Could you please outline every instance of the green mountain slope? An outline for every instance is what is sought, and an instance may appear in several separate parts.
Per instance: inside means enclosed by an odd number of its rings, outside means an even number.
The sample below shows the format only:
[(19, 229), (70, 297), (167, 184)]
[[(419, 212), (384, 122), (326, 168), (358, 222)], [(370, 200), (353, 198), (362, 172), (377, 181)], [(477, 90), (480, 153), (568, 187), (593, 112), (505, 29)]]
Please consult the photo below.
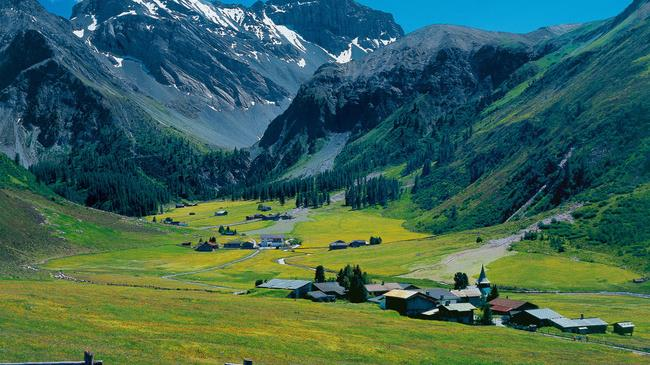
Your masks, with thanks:
[(650, 81), (647, 58), (650, 53), (650, 22), (647, 2), (634, 2), (626, 14), (598, 26), (589, 26), (574, 33), (574, 39), (559, 50), (532, 64), (537, 71), (503, 98), (486, 109), (472, 126), (469, 137), (457, 135), (446, 152), (454, 156), (440, 164), (431, 174), (419, 180), (414, 199), (419, 206), (430, 210), (414, 222), (414, 227), (436, 231), (494, 224), (508, 219), (515, 213), (519, 216), (547, 210), (566, 201), (602, 200), (612, 193), (627, 191), (650, 179)]
[(165, 242), (183, 239), (184, 232), (150, 225), (141, 221), (124, 217), (71, 203), (56, 195), (45, 186), (38, 183), (32, 174), (4, 156), (0, 154), (0, 223), (0, 276), (11, 276), (22, 275), (33, 272), (24, 265), (29, 265), (49, 257), (161, 244)]

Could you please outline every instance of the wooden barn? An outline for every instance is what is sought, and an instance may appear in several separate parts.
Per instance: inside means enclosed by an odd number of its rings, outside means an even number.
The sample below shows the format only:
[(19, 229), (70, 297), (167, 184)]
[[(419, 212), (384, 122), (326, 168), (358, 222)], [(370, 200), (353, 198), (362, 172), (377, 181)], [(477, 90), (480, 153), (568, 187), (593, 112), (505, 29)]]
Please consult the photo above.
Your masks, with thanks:
[(526, 310), (534, 309), (538, 309), (538, 306), (534, 304), (529, 302), (513, 300), (506, 298), (497, 298), (489, 302), (492, 312), (497, 315), (508, 316), (512, 316), (514, 313)]
[(632, 336), (635, 326), (632, 322), (618, 322), (613, 324), (613, 332), (620, 335), (628, 335)]
[(385, 307), (389, 310), (394, 310), (398, 312), (402, 315), (413, 316), (419, 315), (436, 307), (436, 301), (432, 298), (424, 294), (417, 291), (401, 290), (392, 290), (384, 295), (385, 299)]
[(547, 308), (541, 309), (535, 309), (522, 311), (514, 314), (513, 315), (510, 321), (513, 323), (520, 325), (527, 326), (533, 325), (539, 327), (552, 326), (552, 319), (564, 318), (563, 316), (557, 313), (552, 310)]

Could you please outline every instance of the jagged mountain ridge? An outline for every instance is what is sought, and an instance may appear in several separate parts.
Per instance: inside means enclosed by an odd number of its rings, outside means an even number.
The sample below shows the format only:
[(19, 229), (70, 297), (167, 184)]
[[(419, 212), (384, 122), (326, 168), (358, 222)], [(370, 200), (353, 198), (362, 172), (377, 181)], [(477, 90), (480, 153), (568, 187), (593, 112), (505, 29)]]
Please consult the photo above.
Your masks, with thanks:
[[(257, 3), (250, 7), (205, 2), (201, 0), (85, 0), (74, 6), (72, 20), (76, 35), (90, 47), (105, 56), (112, 65), (116, 74), (132, 85), (136, 92), (171, 110), (172, 115), (164, 121), (213, 145), (245, 147), (257, 141), (272, 118), (286, 108), (301, 83), (309, 78), (318, 67), (327, 62), (348, 60), (352, 57), (339, 57), (336, 48), (328, 48), (330, 43), (336, 44), (346, 41), (351, 45), (355, 39), (370, 39), (385, 22), (384, 35), (379, 34), (372, 45), (366, 44), (361, 53), (355, 52), (354, 58), (389, 43), (401, 35), (401, 28), (383, 13), (377, 22), (370, 16), (376, 11), (363, 7), (366, 17), (358, 18), (347, 12), (336, 19), (344, 20), (346, 35), (330, 34), (333, 42), (323, 38), (317, 43), (310, 42), (290, 27), (282, 24), (280, 5)], [(326, 1), (320, 0), (313, 2), (283, 2), (281, 6), (296, 9), (307, 7), (324, 17), (330, 7), (312, 7)], [(153, 109), (144, 101), (143, 107)], [(372, 26), (364, 27), (370, 21)]]
[(650, 3), (646, 0), (637, 0), (616, 18), (577, 26), (547, 28), (527, 35), (513, 36), (437, 25), (424, 31), (431, 44), (408, 36), (362, 60), (345, 65), (323, 67), (309, 83), (305, 84), (288, 110), (272, 123), (260, 144), (263, 149), (255, 164), (261, 171), (270, 171), (279, 176), (300, 158), (300, 166), (333, 136), (345, 131), (352, 134), (345, 147), (336, 151), (334, 168), (369, 172), (405, 163), (404, 173), (416, 177), (412, 191), (413, 213), (408, 224), (416, 230), (435, 232), (488, 226), (503, 222), (514, 215), (521, 217), (546, 211), (568, 201), (600, 201), (613, 193), (628, 192), (650, 180), (649, 75)]
[[(488, 96), (519, 67), (544, 53), (541, 44), (574, 27), (550, 28), (524, 35), (490, 32), (457, 26), (435, 25), (415, 32), (386, 47), (379, 50), (363, 59), (346, 64), (334, 64), (323, 66), (310, 81), (304, 84), (293, 102), (285, 112), (271, 123), (259, 145), (278, 158), (280, 169), (290, 166), (295, 160), (296, 146), (303, 144), (302, 152), (312, 151), (317, 140), (325, 138), (331, 133), (351, 133), (357, 136), (370, 130), (404, 104), (418, 95), (427, 93), (436, 96), (440, 111), (451, 111), (468, 103)], [(293, 151), (285, 157), (283, 151)]]

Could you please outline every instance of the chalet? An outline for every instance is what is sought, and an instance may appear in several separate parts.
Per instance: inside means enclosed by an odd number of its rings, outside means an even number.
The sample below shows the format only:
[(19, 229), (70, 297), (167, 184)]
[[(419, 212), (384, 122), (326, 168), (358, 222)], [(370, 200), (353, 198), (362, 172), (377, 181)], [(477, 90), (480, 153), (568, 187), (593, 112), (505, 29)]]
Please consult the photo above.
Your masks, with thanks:
[(258, 204), (258, 210), (263, 212), (267, 212), (272, 210), (272, 207), (260, 204), (259, 206)]
[(228, 215), (228, 211), (224, 210), (220, 210), (216, 212), (215, 211), (214, 216), (226, 216)]
[(418, 290), (419, 288), (411, 284), (405, 283), (384, 283), (380, 284), (369, 284), (365, 285), (366, 290), (370, 296), (379, 296), (384, 294), (392, 290)]
[(368, 242), (363, 240), (355, 240), (353, 241), (352, 241), (347, 245), (351, 248), (355, 248), (364, 247), (368, 245)]
[(385, 296), (383, 295), (379, 295), (381, 296), (372, 297), (367, 300), (368, 302), (373, 303), (379, 305), (380, 308), (385, 310), (386, 309), (385, 304)]
[(435, 300), (434, 300), (428, 296), (417, 291), (403, 290), (392, 290), (384, 295), (385, 299), (385, 308), (389, 310), (394, 310), (398, 312), (402, 315), (415, 316), (435, 308), (436, 304)]
[(533, 325), (537, 327), (551, 326), (552, 324), (551, 320), (564, 317), (550, 309), (545, 308), (543, 309), (538, 309), (526, 310), (513, 314), (510, 322), (520, 325), (527, 326)]
[(251, 216), (246, 216), (246, 220), (248, 221), (262, 219), (266, 216), (263, 214), (261, 214), (257, 213), (259, 214), (249, 215)]
[(269, 248), (279, 248), (284, 246), (285, 242), (285, 236), (283, 235), (261, 235), (260, 247)]
[(225, 249), (241, 249), (242, 247), (243, 242), (239, 241), (233, 241), (225, 243), (223, 245), (224, 250)]
[(608, 326), (608, 324), (599, 318), (583, 318), (583, 316), (579, 319), (570, 319), (562, 317), (560, 318), (553, 318), (549, 320), (551, 325), (565, 332), (569, 332), (582, 334), (599, 333), (605, 333)]
[(257, 286), (259, 288), (282, 290), (290, 290), (289, 298), (302, 298), (306, 296), (312, 289), (312, 282), (303, 280), (293, 280), (277, 279), (273, 279)]
[(246, 241), (241, 244), (241, 249), (249, 250), (254, 249), (258, 248), (257, 247), (256, 243), (252, 241)]
[(186, 205), (182, 203), (179, 203), (175, 204), (175, 207), (178, 208), (184, 208), (185, 206)]
[(195, 250), (199, 252), (212, 252), (217, 249), (219, 248), (217, 243), (207, 242), (202, 242), (197, 246)]
[(629, 334), (630, 336), (633, 334), (635, 326), (632, 322), (616, 322), (618, 323), (614, 323), (613, 328), (614, 333), (621, 335), (625, 335)]
[(341, 240), (338, 240), (329, 244), (329, 250), (336, 250), (347, 249), (348, 247), (347, 243), (346, 242)]
[(280, 215), (280, 219), (283, 220), (289, 220), (293, 219), (293, 215), (292, 217), (291, 215), (287, 213), (284, 213)]
[(497, 298), (489, 302), (492, 312), (497, 315), (508, 316), (512, 316), (514, 313), (526, 310), (533, 309), (538, 309), (538, 306), (529, 302), (513, 300), (507, 299)]
[(277, 214), (270, 214), (268, 215), (260, 214), (262, 220), (265, 221), (279, 221), (281, 216), (279, 213)]
[(419, 291), (425, 294), (434, 299), (441, 305), (448, 305), (460, 302), (460, 298), (449, 291), (449, 290), (441, 288), (434, 288), (430, 289), (423, 289)]
[(337, 297), (334, 295), (330, 295), (325, 293), (321, 291), (311, 291), (306, 294), (306, 297), (310, 299), (315, 302), (335, 302)]
[(324, 282), (322, 283), (314, 283), (312, 284), (314, 288), (328, 295), (333, 295), (340, 298), (345, 296), (347, 290), (337, 282)]
[(452, 294), (460, 298), (460, 302), (465, 303), (469, 303), (479, 308), (483, 303), (483, 295), (480, 289), (474, 286), (470, 286), (466, 288), (459, 290), (451, 290)]
[(474, 311), (476, 307), (469, 303), (454, 303), (447, 305), (441, 305), (437, 308), (422, 313), (422, 317), (427, 317), (438, 320), (468, 324), (472, 324), (474, 321)]

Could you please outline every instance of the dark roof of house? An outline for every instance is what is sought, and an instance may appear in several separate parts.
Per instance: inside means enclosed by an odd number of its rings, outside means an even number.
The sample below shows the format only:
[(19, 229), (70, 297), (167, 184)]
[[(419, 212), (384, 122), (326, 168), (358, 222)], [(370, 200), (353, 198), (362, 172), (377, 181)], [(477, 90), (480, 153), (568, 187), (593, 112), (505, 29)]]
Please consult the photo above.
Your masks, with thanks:
[(608, 324), (602, 320), (598, 318), (573, 319), (570, 319), (562, 317), (560, 318), (551, 318), (550, 321), (562, 328), (578, 328), (582, 327), (603, 326), (607, 326)]
[(455, 304), (451, 304), (442, 306), (440, 307), (443, 308), (448, 311), (462, 312), (466, 312), (476, 310), (477, 308), (471, 304), (469, 303), (453, 303)]
[(313, 283), (313, 286), (319, 290), (326, 293), (330, 292), (334, 292), (340, 295), (344, 295), (346, 291), (344, 287), (343, 287), (337, 282), (325, 282), (323, 283)]
[(442, 300), (459, 300), (460, 298), (452, 293), (448, 290), (443, 288), (432, 288), (430, 289), (425, 289), (421, 290), (423, 293), (433, 298), (438, 300), (442, 298)]
[(466, 289), (456, 290), (451, 290), (451, 293), (461, 298), (481, 297), (482, 295), (481, 291), (478, 288), (474, 287), (467, 287)]
[(267, 282), (260, 285), (257, 287), (263, 288), (274, 289), (278, 289), (293, 290), (301, 288), (312, 283), (310, 281), (300, 280), (271, 279)]
[(527, 304), (533, 304), (528, 302), (522, 301), (513, 300), (507, 299), (497, 298), (489, 302), (493, 310), (501, 312), (508, 312), (519, 309)]
[(321, 291), (311, 291), (307, 293), (307, 296), (312, 298), (315, 299), (327, 299), (333, 297)]
[(285, 236), (283, 235), (273, 235), (267, 234), (269, 235), (261, 235), (261, 240), (284, 240)]
[(614, 324), (623, 328), (633, 328), (636, 326), (631, 322), (619, 322), (617, 323)]
[(335, 241), (331, 243), (330, 244), (330, 245), (337, 244), (346, 244), (346, 242), (342, 240), (338, 240), (336, 241)]
[(543, 320), (550, 319), (559, 318), (563, 318), (563, 316), (552, 310), (547, 308), (542, 308), (544, 309), (533, 309), (524, 311), (524, 312), (529, 314), (536, 318)]

